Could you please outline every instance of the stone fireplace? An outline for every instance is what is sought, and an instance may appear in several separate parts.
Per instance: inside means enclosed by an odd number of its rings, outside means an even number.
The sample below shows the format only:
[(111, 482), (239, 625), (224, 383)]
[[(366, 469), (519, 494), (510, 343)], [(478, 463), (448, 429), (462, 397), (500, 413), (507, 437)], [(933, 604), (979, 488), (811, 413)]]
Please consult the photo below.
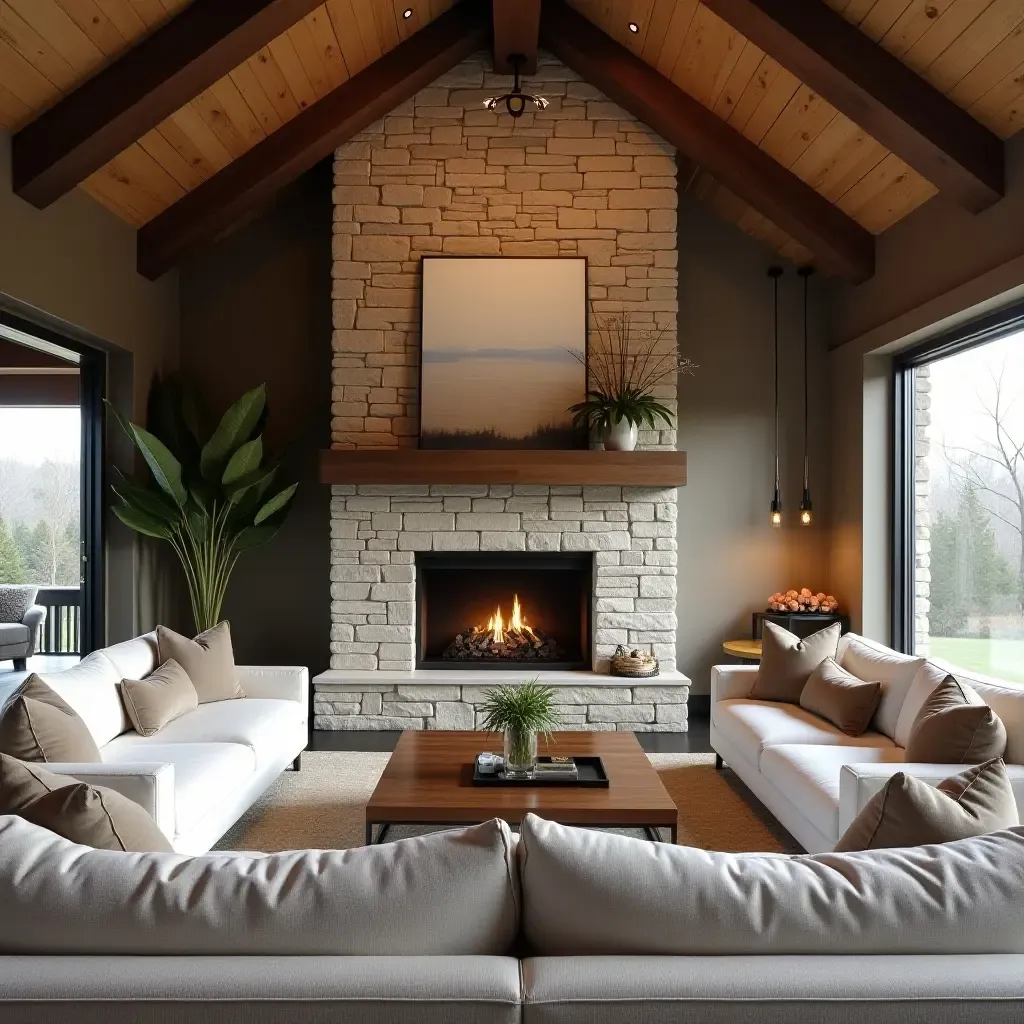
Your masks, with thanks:
[[(517, 592), (529, 624), (554, 637), (564, 658), (522, 660), (522, 678), (538, 677), (559, 687), (567, 728), (684, 731), (689, 680), (676, 671), (676, 489), (653, 486), (511, 483), (498, 480), (471, 484), (335, 484), (331, 501), (332, 669), (315, 679), (315, 727), (333, 729), (474, 728), (483, 691), (501, 678), (497, 659), (468, 667), (443, 654), (461, 630), (483, 627), (499, 606), (509, 615)], [(587, 257), (589, 301), (595, 314), (626, 310), (639, 325), (665, 331), (663, 344), (676, 348), (676, 168), (673, 148), (546, 53), (529, 85), (549, 99), (548, 109), (513, 120), (482, 108), (482, 100), (507, 80), (490, 72), (490, 56), (481, 53), (467, 60), (337, 151), (335, 162), (333, 298), (334, 302), (332, 444), (339, 449), (415, 448), (418, 434), (419, 262), (423, 253)], [(609, 675), (609, 660), (618, 644), (653, 651), (661, 661), (662, 675), (645, 683)], [(569, 607), (557, 612), (528, 580), (546, 562), (563, 565), (557, 593)], [(439, 576), (461, 573), (479, 573), (472, 600), (460, 589), (447, 606)], [(675, 449), (675, 430), (642, 430), (640, 448)], [(675, 383), (658, 390), (660, 401), (674, 408)]]

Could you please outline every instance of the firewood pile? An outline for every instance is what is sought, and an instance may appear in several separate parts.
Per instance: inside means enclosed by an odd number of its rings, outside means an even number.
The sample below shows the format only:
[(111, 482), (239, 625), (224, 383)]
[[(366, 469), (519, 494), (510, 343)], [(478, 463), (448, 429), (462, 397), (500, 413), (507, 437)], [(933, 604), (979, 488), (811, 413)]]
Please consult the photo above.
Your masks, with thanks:
[(443, 654), (443, 658), (449, 660), (508, 661), (557, 661), (564, 660), (565, 653), (556, 640), (539, 629), (503, 630), (497, 640), (493, 630), (477, 626), (459, 633)]

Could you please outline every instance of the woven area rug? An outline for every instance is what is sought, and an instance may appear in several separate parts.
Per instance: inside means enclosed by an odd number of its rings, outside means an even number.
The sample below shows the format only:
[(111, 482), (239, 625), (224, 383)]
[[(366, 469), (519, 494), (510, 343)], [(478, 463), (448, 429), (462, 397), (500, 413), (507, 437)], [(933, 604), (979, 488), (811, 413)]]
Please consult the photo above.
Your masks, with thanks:
[[(391, 755), (385, 752), (332, 751), (303, 753), (302, 772), (284, 772), (258, 801), (218, 843), (216, 849), (272, 852), (291, 849), (343, 849), (364, 845), (364, 807)], [(679, 844), (732, 852), (758, 851), (799, 852), (800, 848), (730, 770), (715, 771), (713, 754), (650, 754), (650, 759), (679, 809)], [(388, 838), (424, 833), (430, 829), (393, 827)], [(616, 830), (643, 837), (642, 831)]]

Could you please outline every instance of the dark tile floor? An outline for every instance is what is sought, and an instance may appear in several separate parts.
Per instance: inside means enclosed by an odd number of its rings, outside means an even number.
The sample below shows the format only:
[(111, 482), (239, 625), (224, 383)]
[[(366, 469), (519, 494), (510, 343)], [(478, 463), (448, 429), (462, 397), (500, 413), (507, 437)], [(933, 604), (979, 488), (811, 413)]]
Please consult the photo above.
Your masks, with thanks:
[[(691, 717), (688, 731), (684, 733), (636, 733), (643, 749), (652, 753), (707, 753), (712, 751), (709, 740), (709, 723), (706, 717)], [(369, 731), (361, 732), (313, 730), (309, 750), (349, 750), (392, 751), (401, 733), (397, 731)]]

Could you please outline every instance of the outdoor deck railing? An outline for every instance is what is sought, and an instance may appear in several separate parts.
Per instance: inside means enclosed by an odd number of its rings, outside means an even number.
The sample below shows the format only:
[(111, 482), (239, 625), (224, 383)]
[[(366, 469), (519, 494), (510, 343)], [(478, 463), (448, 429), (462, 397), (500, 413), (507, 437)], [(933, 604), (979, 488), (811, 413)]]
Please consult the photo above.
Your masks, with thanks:
[(46, 607), (46, 619), (40, 628), (37, 640), (36, 653), (54, 655), (58, 654), (81, 655), (81, 610), (80, 589), (76, 587), (48, 586), (38, 590), (36, 604)]

